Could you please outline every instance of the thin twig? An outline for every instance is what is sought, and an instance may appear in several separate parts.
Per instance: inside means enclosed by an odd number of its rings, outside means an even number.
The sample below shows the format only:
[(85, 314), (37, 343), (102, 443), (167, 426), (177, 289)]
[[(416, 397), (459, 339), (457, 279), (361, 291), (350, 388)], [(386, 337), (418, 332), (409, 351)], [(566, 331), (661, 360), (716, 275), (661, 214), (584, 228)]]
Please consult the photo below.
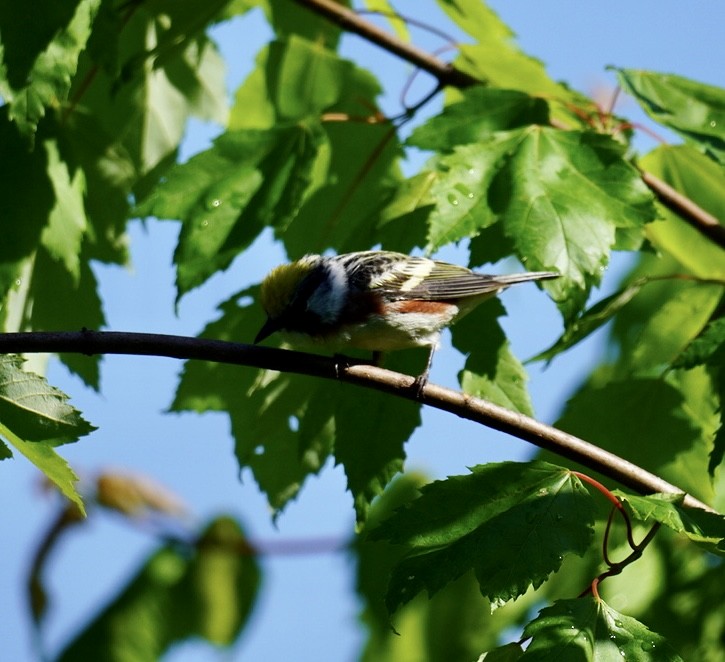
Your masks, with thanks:
[(348, 31), (356, 34), (426, 71), (435, 77), (442, 84), (462, 88), (479, 84), (483, 82), (443, 61), (415, 46), (407, 43), (363, 18), (353, 11), (331, 0), (291, 0), (324, 17)]
[(690, 199), (673, 188), (665, 182), (649, 172), (641, 171), (641, 175), (644, 182), (657, 196), (660, 201), (669, 209), (675, 212), (684, 220), (721, 247), (725, 249), (725, 228), (718, 219), (699, 206)]
[[(139, 333), (82, 331), (78, 332), (37, 332), (0, 334), (0, 354), (50, 352), (65, 353), (142, 355), (201, 360), (310, 375), (355, 384), (426, 404), (511, 435), (592, 469), (642, 494), (658, 493), (683, 494), (682, 490), (638, 466), (590, 443), (524, 415), (457, 391), (428, 383), (418, 395), (413, 377), (365, 364), (342, 364), (335, 359), (307, 353), (190, 337)], [(708, 506), (687, 493), (683, 500), (683, 506), (714, 511)]]

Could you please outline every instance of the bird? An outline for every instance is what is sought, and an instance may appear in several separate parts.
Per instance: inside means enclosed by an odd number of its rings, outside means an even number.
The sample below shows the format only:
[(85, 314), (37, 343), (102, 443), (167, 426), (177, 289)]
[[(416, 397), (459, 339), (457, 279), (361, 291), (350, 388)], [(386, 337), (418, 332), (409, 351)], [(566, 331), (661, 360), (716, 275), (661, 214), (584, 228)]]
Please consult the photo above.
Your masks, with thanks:
[(385, 352), (418, 347), (429, 347), (426, 368), (415, 380), (413, 385), (419, 396), (427, 382), (433, 358), (443, 329), (454, 323), (482, 302), (514, 284), (557, 278), (559, 273), (546, 271), (501, 275), (488, 275), (475, 272), (465, 267), (424, 257), (383, 250), (369, 250), (329, 256), (309, 254), (293, 262), (277, 266), (263, 279), (260, 290), (260, 301), (267, 318), (253, 342), (257, 344), (276, 332), (291, 345), (315, 345), (338, 352), (351, 348), (372, 351), (374, 362)]

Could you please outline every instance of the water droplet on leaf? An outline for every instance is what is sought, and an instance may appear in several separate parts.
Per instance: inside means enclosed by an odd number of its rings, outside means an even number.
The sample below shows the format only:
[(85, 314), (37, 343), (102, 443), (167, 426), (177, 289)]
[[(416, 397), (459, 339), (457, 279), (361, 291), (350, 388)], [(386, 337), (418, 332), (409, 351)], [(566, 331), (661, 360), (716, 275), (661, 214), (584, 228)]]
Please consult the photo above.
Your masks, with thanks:
[(450, 204), (456, 207), (459, 203), (458, 199), (454, 194), (450, 193), (451, 194), (448, 194), (447, 198)]

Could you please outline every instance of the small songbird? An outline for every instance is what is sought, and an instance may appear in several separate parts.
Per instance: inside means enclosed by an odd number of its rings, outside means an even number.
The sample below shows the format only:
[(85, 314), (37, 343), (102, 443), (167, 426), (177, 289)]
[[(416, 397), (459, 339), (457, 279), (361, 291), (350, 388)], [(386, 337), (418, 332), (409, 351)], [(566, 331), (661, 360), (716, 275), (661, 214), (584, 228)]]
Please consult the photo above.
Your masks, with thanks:
[(267, 275), (261, 286), (261, 303), (268, 317), (255, 339), (256, 344), (277, 331), (293, 345), (312, 342), (335, 351), (355, 348), (374, 351), (375, 356), (387, 351), (418, 347), (430, 347), (426, 368), (415, 383), (419, 393), (427, 381), (434, 351), (437, 347), (442, 329), (455, 322), (483, 301), (513, 284), (559, 277), (556, 272), (541, 272), (496, 276), (479, 274), (463, 267), (422, 257), (414, 257), (391, 251), (363, 251), (333, 256), (308, 255), (292, 263), (278, 266)]

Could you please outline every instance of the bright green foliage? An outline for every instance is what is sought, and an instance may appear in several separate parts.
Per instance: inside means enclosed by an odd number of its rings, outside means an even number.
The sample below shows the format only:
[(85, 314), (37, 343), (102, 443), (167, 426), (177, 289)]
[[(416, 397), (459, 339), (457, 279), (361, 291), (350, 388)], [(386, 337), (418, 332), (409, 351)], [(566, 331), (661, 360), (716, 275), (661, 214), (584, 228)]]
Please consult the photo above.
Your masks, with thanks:
[(150, 557), (127, 586), (59, 656), (59, 661), (72, 662), (90, 659), (156, 661), (175, 643), (197, 637), (217, 646), (230, 646), (238, 639), (252, 610), (260, 581), (260, 572), (257, 562), (251, 554), (243, 532), (235, 521), (225, 517), (211, 521), (195, 544), (166, 544)]
[(0, 361), (0, 420), (3, 425), (29, 441), (52, 441), (55, 445), (73, 442), (95, 429), (91, 424), (84, 420), (79, 411), (67, 403), (68, 396), (49, 384), (43, 377), (22, 370), (22, 359), (12, 356), (1, 356)]
[(0, 422), (0, 459), (6, 459), (12, 457), (12, 453), (3, 441), (7, 442), (37, 467), (49, 481), (53, 483), (63, 495), (76, 505), (81, 513), (85, 515), (85, 509), (82, 498), (76, 488), (78, 477), (65, 460), (53, 450), (53, 443), (45, 441), (27, 441), (16, 434), (4, 424)]
[[(509, 238), (520, 261), (533, 270), (558, 270), (563, 277), (546, 285), (568, 320), (578, 313), (592, 285), (597, 284), (616, 240), (617, 228), (636, 230), (655, 218), (650, 196), (633, 168), (625, 160), (622, 146), (605, 136), (582, 132), (564, 132), (536, 125), (505, 131), (491, 131), (481, 123), (475, 143), (454, 147), (452, 153), (435, 160), (429, 196), (422, 196), (418, 204), (433, 207), (429, 217), (428, 250), (436, 250), (445, 244), (473, 236), (480, 230), (498, 221), (504, 224), (503, 232)], [(411, 143), (422, 148), (433, 148), (447, 123), (453, 132), (460, 121), (452, 114), (431, 121), (431, 127), (411, 137)], [(455, 131), (452, 135), (470, 139), (473, 135)]]
[(211, 149), (197, 155), (184, 165), (176, 167), (139, 209), (140, 213), (165, 218), (185, 218), (175, 257), (177, 268), (177, 285), (179, 296), (202, 283), (212, 274), (227, 267), (236, 255), (250, 244), (267, 224), (275, 224), (283, 230), (298, 210), (309, 183), (310, 171), (317, 157), (322, 138), (319, 127), (314, 125), (293, 124), (265, 131), (254, 129), (223, 134)]
[(525, 652), (519, 659), (525, 662), (552, 659), (564, 661), (595, 660), (599, 662), (617, 662), (623, 659), (639, 662), (681, 662), (682, 658), (674, 652), (662, 636), (653, 632), (636, 620), (618, 612), (602, 601), (590, 597), (573, 600), (562, 600), (542, 610), (537, 618), (524, 628), (524, 637), (533, 639)]
[(67, 403), (68, 396), (50, 385), (42, 377), (22, 370), (22, 359), (11, 356), (0, 356), (0, 459), (8, 459), (12, 454), (3, 441), (8, 443), (29, 460), (67, 497), (77, 505), (80, 511), (84, 512), (83, 502), (75, 487), (78, 478), (69, 466), (53, 449), (57, 445), (76, 441), (80, 436), (88, 434), (95, 428), (82, 417), (79, 411)]
[[(627, 124), (548, 75), (543, 63), (517, 48), (512, 29), (480, 0), (438, 0), (443, 13), (472, 39), (460, 46), (455, 65), (483, 83), (461, 90), (446, 87), (444, 108), (421, 124), (416, 107), (384, 118), (378, 103), (383, 90), (372, 62), (344, 60), (338, 52), (342, 28), (291, 0), (74, 0), (64, 3), (39, 0), (30, 11), (22, 1), (0, 6), (0, 161), (5, 165), (0, 182), (0, 330), (101, 329), (106, 323), (92, 263), (127, 264), (127, 225), (135, 213), (180, 224), (175, 257), (178, 299), (233, 264), (267, 228), (291, 260), (310, 253), (376, 248), (433, 253), (459, 242), (469, 249), (469, 264), (491, 273), (491, 264), (514, 256), (526, 269), (560, 271), (537, 292), (557, 303), (564, 323), (560, 338), (536, 358), (553, 361), (598, 329), (608, 332), (608, 356), (570, 397), (558, 425), (647, 469), (722, 510), (725, 388), (723, 308), (725, 249), (650, 194), (640, 171), (657, 176), (719, 220), (725, 219), (725, 91), (676, 76), (626, 69), (616, 70), (620, 82), (655, 120), (679, 133), (686, 144), (662, 146), (634, 160)], [(665, 634), (687, 659), (717, 659), (722, 629), (722, 562), (722, 517), (682, 508), (676, 498), (620, 494), (633, 520), (664, 525), (635, 567), (599, 583), (600, 595), (628, 615), (590, 598), (556, 602), (527, 626), (532, 608), (581, 593), (601, 571), (604, 522), (575, 475), (547, 463), (478, 465), (469, 474), (423, 486), (403, 473), (406, 442), (420, 423), (419, 404), (331, 381), (237, 366), (193, 362), (185, 364), (171, 410), (228, 413), (240, 472), (249, 469), (277, 517), (312, 475), (334, 462), (343, 466), (359, 529), (374, 532), (354, 544), (370, 637), (363, 659), (426, 661), (475, 658), (488, 649), (487, 659), (680, 659), (633, 617)], [(236, 524), (214, 521), (200, 544), (165, 545), (64, 653), (64, 659), (110, 658), (156, 659), (175, 642), (197, 635), (221, 646), (235, 641), (253, 604), (259, 574)], [(6, 356), (0, 359), (0, 437), (0, 459), (11, 457), (11, 446), (30, 459), (83, 511), (74, 473), (53, 448), (93, 429), (59, 392)], [(526, 373), (498, 323), (504, 308), (493, 299), (452, 328), (453, 346), (466, 357), (458, 379), (463, 391), (531, 416)], [(225, 68), (209, 28), (259, 7), (274, 33), (229, 103)], [(206, 324), (201, 337), (249, 343), (263, 322), (255, 286), (220, 304), (220, 319)], [(180, 142), (192, 116), (216, 123), (219, 132), (208, 149), (178, 164)], [(613, 250), (631, 252), (637, 262), (612, 295), (595, 294)], [(99, 358), (63, 355), (63, 363), (96, 390), (100, 383)], [(414, 376), (422, 370), (422, 352), (401, 352), (386, 358), (385, 366)], [(613, 559), (631, 553), (618, 519), (607, 535)], [(427, 165), (403, 178), (402, 160), (416, 149), (431, 153)], [(500, 640), (513, 627), (533, 638), (528, 647)], [(388, 0), (368, 0), (364, 6), (385, 12), (400, 8)], [(409, 39), (404, 21), (386, 17), (399, 36)], [(635, 539), (646, 534), (635, 522)]]
[(424, 589), (431, 595), (473, 568), (482, 593), (497, 607), (524, 594), (530, 585), (537, 587), (561, 565), (564, 555), (571, 553), (583, 554), (591, 543), (594, 511), (590, 497), (577, 478), (561, 468), (542, 462), (523, 464), (508, 462), (474, 467), (470, 475), (452, 477), (421, 488), (421, 497), (393, 515), (372, 532), (371, 539), (407, 545), (406, 558), (394, 568), (386, 599), (387, 608), (393, 611)]
[(706, 546), (712, 551), (725, 555), (725, 517), (716, 513), (695, 509), (685, 509), (680, 506), (682, 496), (658, 494), (648, 496), (641, 496), (626, 494), (616, 491), (617, 495), (628, 504), (630, 511), (638, 519), (645, 522), (656, 521), (666, 525), (679, 533), (683, 533), (693, 540)]
[(648, 114), (658, 122), (676, 131), (688, 141), (721, 163), (725, 165), (725, 90), (678, 76), (640, 70), (616, 69), (620, 83), (625, 90), (634, 96)]

